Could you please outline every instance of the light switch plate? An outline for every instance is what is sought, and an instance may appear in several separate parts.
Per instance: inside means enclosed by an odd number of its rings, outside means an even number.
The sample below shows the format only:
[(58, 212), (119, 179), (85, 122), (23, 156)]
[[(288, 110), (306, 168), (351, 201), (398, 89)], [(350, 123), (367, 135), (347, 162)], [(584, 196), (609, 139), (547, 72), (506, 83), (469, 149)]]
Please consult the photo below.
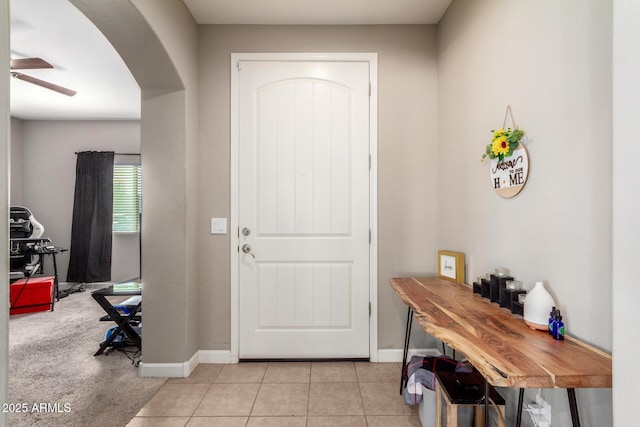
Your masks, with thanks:
[(227, 218), (211, 218), (211, 234), (226, 234), (227, 232)]

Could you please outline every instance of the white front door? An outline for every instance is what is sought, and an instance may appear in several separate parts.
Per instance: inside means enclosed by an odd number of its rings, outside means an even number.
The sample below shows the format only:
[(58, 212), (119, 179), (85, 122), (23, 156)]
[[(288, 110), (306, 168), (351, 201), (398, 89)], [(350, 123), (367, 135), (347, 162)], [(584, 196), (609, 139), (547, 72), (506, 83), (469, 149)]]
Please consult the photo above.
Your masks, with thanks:
[(239, 358), (346, 358), (369, 357), (370, 245), (370, 172), (369, 97), (370, 68), (369, 62), (240, 61), (238, 75), (238, 238)]

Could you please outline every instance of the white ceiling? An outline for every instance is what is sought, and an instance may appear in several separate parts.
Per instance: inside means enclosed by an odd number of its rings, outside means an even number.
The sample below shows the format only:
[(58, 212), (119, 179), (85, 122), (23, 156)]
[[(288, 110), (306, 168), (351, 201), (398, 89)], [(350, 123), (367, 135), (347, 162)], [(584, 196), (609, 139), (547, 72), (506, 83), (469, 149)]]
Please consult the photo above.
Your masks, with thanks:
[[(25, 74), (78, 91), (75, 96), (69, 97), (17, 79), (11, 79), (11, 116), (23, 119), (138, 119), (140, 115), (140, 90), (131, 74), (113, 47), (89, 20), (66, 0), (10, 0), (11, 24), (11, 58), (40, 57), (53, 65), (55, 69), (35, 70), (19, 70)], [(183, 0), (198, 24), (325, 25), (406, 24), (434, 24), (440, 20), (452, 0)]]
[(198, 24), (256, 24), (279, 25), (353, 25), (376, 24), (435, 24), (439, 21), (452, 0), (183, 0)]
[(10, 96), (11, 114), (15, 117), (25, 119), (136, 119), (140, 117), (140, 90), (128, 69), (113, 47), (88, 19), (66, 0), (10, 0), (11, 26), (11, 58), (39, 57), (53, 65), (54, 69), (34, 70), (18, 70), (22, 73), (78, 91), (72, 98), (17, 79), (11, 79)]

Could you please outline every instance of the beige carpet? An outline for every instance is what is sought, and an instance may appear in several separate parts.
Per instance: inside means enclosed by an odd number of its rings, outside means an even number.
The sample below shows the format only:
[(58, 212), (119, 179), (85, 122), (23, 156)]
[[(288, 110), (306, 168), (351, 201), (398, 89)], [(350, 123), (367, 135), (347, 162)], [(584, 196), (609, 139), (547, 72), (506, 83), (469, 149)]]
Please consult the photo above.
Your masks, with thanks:
[(9, 396), (14, 410), (26, 408), (26, 412), (8, 414), (10, 427), (33, 426), (79, 426), (124, 427), (148, 401), (166, 380), (165, 378), (138, 378), (138, 370), (124, 353), (114, 351), (107, 355), (93, 356), (108, 330), (114, 323), (97, 321), (105, 313), (91, 296), (91, 288), (84, 292), (72, 294), (56, 303), (54, 311), (10, 316), (10, 367)]

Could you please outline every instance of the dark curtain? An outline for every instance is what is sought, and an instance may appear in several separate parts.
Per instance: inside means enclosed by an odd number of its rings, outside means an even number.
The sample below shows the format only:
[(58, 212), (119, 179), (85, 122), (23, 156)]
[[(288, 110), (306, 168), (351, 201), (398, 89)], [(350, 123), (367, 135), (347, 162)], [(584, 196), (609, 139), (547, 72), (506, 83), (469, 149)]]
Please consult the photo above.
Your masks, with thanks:
[(67, 282), (88, 282), (111, 281), (112, 233), (113, 209), (113, 174), (114, 152), (82, 152), (77, 155), (75, 188), (69, 264)]

